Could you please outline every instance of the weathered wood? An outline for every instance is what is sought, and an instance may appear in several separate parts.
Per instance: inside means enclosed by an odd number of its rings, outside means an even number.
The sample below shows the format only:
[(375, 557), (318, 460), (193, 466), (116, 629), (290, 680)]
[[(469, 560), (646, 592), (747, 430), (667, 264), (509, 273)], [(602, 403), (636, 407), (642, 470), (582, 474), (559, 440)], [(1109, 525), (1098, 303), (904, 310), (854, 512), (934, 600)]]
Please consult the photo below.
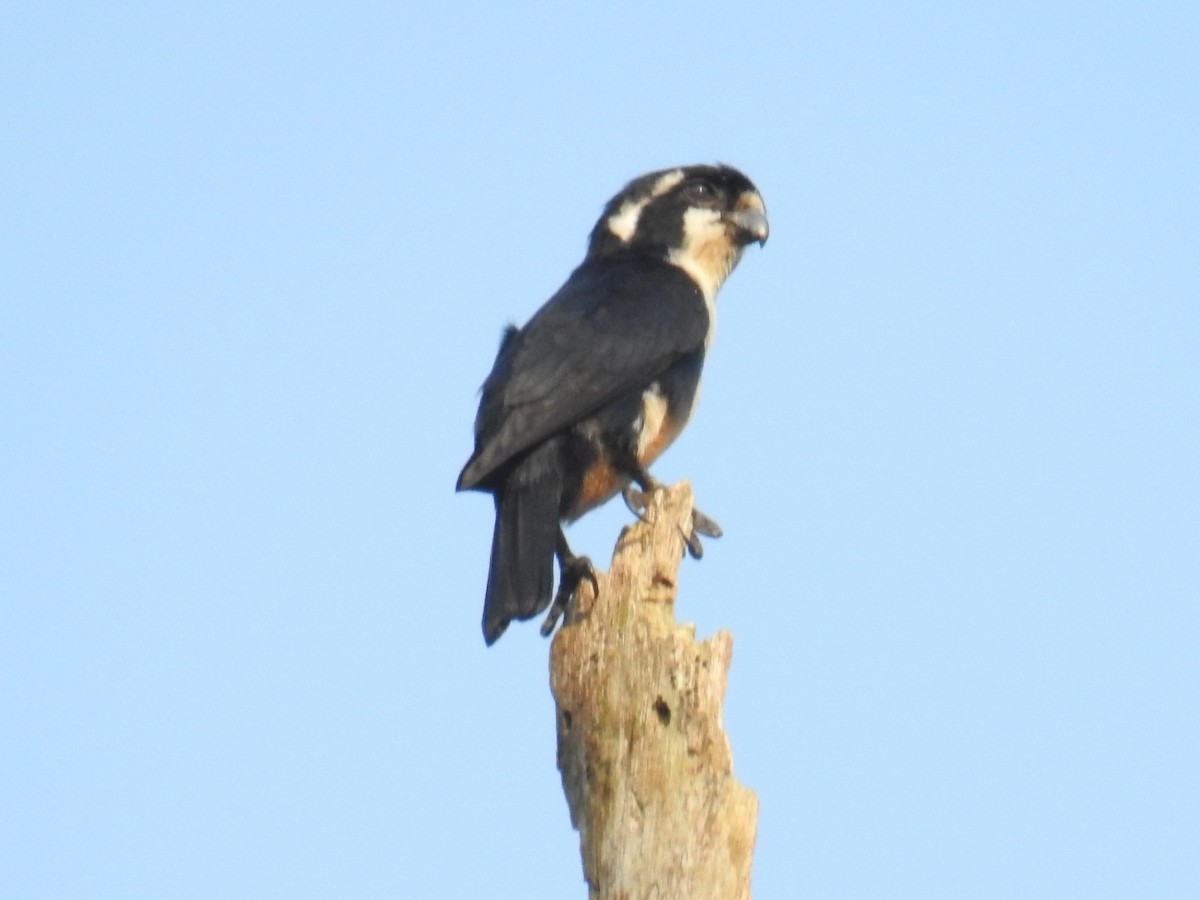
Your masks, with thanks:
[(598, 597), (586, 580), (551, 646), (551, 685), (557, 708), (558, 760), (573, 825), (579, 832), (584, 871), (591, 899), (686, 898), (690, 900), (739, 900), (748, 897), (758, 798), (734, 779), (729, 745), (720, 723), (733, 640), (725, 630), (697, 644), (693, 627), (675, 623), (676, 574), (684, 551), (683, 531), (691, 528), (692, 488), (686, 482), (654, 494), (646, 518), (622, 531), (609, 573), (600, 576)]

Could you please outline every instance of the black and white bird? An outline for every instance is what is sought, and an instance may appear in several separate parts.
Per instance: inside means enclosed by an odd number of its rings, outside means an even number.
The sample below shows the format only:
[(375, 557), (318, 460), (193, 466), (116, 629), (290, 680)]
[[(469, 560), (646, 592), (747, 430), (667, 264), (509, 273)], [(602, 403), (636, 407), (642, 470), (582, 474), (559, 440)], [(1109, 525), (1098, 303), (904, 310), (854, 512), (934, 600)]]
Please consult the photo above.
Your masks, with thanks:
[[(747, 176), (728, 166), (695, 165), (654, 172), (634, 180), (609, 201), (591, 234), (585, 259), (523, 328), (507, 327), (491, 372), (485, 381), (475, 425), (475, 449), (458, 478), (457, 490), (482, 490), (494, 496), (496, 516), (482, 624), (486, 643), (494, 643), (512, 619), (528, 619), (552, 607), (542, 631), (548, 634), (583, 579), (595, 577), (589, 560), (571, 553), (561, 523), (574, 520), (620, 493), (635, 511), (646, 499), (640, 494), (659, 487), (647, 469), (686, 426), (696, 398), (703, 363), (713, 335), (716, 294), (750, 243), (765, 244), (769, 227), (762, 197)], [(694, 532), (719, 537), (720, 529), (703, 514), (695, 513)], [(554, 558), (560, 563), (559, 589), (552, 599)], [(687, 544), (698, 557), (699, 541), (693, 534)]]

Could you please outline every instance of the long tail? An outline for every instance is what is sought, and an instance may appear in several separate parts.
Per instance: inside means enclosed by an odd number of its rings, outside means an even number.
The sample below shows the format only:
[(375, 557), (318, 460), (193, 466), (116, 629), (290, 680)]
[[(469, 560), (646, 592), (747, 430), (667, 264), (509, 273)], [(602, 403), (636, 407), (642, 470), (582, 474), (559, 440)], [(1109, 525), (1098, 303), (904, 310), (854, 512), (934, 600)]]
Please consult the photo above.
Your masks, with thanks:
[(542, 447), (526, 458), (512, 473), (503, 488), (495, 494), (496, 516), (489, 573), (482, 620), (484, 639), (489, 646), (497, 640), (513, 619), (528, 619), (545, 610), (551, 601), (556, 541), (559, 529), (559, 509), (562, 490), (562, 479), (551, 447)]

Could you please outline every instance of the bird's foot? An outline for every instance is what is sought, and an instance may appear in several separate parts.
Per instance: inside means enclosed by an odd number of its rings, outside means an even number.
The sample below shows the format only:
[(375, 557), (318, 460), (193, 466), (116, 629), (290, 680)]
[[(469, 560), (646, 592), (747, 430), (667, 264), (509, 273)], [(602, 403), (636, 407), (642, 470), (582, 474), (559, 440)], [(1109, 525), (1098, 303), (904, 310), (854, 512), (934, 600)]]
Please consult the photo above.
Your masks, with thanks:
[(622, 497), (628, 509), (643, 522), (647, 522), (646, 511), (649, 506), (651, 494), (663, 488), (657, 481), (648, 478), (645, 485), (640, 488), (631, 483), (622, 490)]
[(599, 587), (595, 569), (588, 556), (571, 556), (560, 557), (560, 576), (558, 589), (540, 628), (541, 635), (546, 638), (551, 634), (566, 611), (568, 605), (577, 592), (579, 587), (586, 578), (591, 582), (594, 590), (598, 593)]
[[(683, 534), (685, 545), (690, 555), (697, 560), (703, 557), (703, 549), (699, 536), (718, 538), (724, 533), (717, 523), (698, 509), (693, 508), (690, 533)], [(661, 484), (651, 479), (643, 490), (631, 484), (622, 491), (622, 497), (629, 509), (643, 522), (647, 521), (645, 513), (650, 501), (650, 494), (662, 488)]]
[(703, 536), (711, 538), (721, 538), (723, 532), (719, 524), (699, 510), (693, 508), (690, 534), (684, 534), (684, 542), (689, 554), (695, 559), (700, 560), (703, 555), (703, 548), (699, 536)]

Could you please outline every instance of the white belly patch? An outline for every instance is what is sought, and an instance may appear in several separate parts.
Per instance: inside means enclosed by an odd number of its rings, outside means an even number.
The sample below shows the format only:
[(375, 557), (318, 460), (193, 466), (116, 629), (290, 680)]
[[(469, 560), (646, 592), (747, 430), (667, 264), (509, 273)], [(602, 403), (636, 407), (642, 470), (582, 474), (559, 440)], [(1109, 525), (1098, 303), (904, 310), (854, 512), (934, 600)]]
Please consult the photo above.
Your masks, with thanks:
[(666, 397), (662, 394), (659, 383), (654, 381), (642, 395), (642, 410), (639, 418), (638, 441), (638, 455), (639, 459), (643, 458), (647, 451), (660, 435), (666, 419), (668, 405)]

